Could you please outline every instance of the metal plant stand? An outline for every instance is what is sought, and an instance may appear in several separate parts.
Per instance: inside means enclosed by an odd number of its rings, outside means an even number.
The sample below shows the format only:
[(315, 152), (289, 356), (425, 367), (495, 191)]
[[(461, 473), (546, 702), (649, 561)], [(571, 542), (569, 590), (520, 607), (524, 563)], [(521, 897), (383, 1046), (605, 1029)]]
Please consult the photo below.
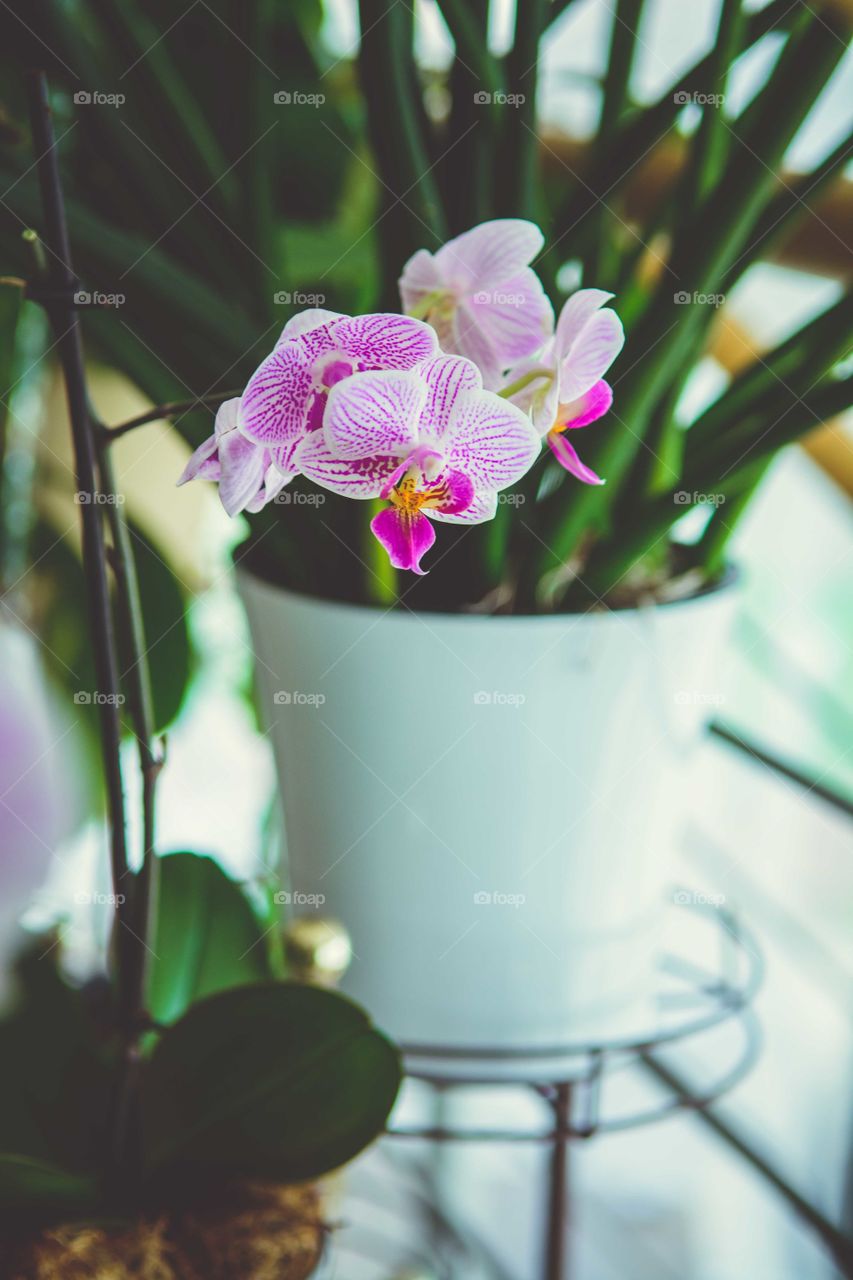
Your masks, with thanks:
[[(729, 909), (690, 905), (686, 909), (712, 920), (719, 933), (718, 961), (712, 969), (701, 966), (680, 955), (663, 956), (662, 965), (672, 990), (661, 998), (661, 1018), (655, 1029), (634, 1040), (584, 1044), (560, 1044), (529, 1049), (404, 1045), (408, 1076), (429, 1088), (436, 1103), (430, 1123), (395, 1123), (389, 1133), (398, 1140), (421, 1139), (433, 1143), (538, 1143), (551, 1148), (542, 1250), (542, 1280), (569, 1280), (571, 1207), (570, 1142), (652, 1123), (684, 1109), (704, 1109), (736, 1085), (750, 1071), (759, 1051), (758, 1026), (750, 1005), (761, 981), (762, 962), (754, 941)], [(442, 1107), (452, 1091), (481, 1088), (510, 1085), (544, 1100), (549, 1122), (538, 1128), (481, 1128), (442, 1123)], [(658, 1065), (657, 1056), (664, 1048), (687, 1041), (726, 1023), (736, 1039), (734, 1061), (709, 1084), (670, 1089), (667, 1069)], [(652, 1074), (667, 1095), (663, 1102), (622, 1113), (614, 1108), (609, 1094), (616, 1074), (634, 1066)], [(495, 1078), (496, 1063), (502, 1068), (499, 1080)]]

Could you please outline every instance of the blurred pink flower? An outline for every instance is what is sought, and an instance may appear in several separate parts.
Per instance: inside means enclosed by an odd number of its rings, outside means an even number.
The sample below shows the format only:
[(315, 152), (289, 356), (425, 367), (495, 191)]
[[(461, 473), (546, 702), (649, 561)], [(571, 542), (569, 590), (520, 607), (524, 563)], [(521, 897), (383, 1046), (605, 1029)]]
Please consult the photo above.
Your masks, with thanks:
[(427, 320), (437, 331), (442, 350), (467, 357), (478, 366), (486, 388), (497, 388), (506, 369), (520, 359), (539, 350), (553, 329), (553, 310), (539, 280), (529, 264), (543, 246), (543, 234), (532, 222), (516, 219), (500, 219), (483, 223), (449, 241), (434, 254), (421, 249), (407, 261), (399, 283), (403, 307), (410, 314)]

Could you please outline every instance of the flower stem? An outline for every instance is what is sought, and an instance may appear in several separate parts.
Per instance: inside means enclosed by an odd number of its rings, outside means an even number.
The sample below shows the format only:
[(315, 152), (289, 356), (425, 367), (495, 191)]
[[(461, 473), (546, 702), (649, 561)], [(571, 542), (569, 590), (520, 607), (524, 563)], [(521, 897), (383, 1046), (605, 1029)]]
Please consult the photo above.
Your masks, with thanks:
[[(113, 473), (105, 446), (110, 437), (98, 427), (89, 405), (82, 340), (74, 296), (78, 284), (73, 272), (58, 163), (45, 75), (41, 71), (28, 74), (29, 109), (45, 222), (44, 243), (31, 236), (36, 284), (28, 293), (45, 307), (54, 334), (64, 377), (72, 432), (82, 524), (82, 556), (87, 588), (89, 621), (98, 689), (101, 739), (110, 828), (112, 876), (116, 906), (113, 959), (117, 1027), (121, 1040), (120, 1075), (113, 1121), (113, 1150), (119, 1176), (131, 1177), (135, 1151), (134, 1122), (140, 1034), (145, 1022), (144, 991), (154, 872), (154, 784), (162, 763), (153, 750), (151, 705), (135, 571), (128, 534), (115, 499)], [(133, 717), (143, 770), (144, 854), (141, 873), (132, 874), (127, 855), (125, 803), (121, 763), (120, 676), (108, 573), (111, 564), (116, 584), (116, 595), (131, 659), (127, 671)], [(109, 514), (114, 546), (108, 551), (104, 526), (104, 508)]]
[(241, 392), (232, 390), (210, 394), (188, 400), (163, 403), (113, 427), (102, 426), (100, 431), (101, 439), (112, 442), (138, 427), (161, 420), (179, 417), (197, 408), (214, 408), (226, 401), (240, 396)]
[(496, 393), (503, 398), (509, 398), (525, 388), (533, 382), (544, 378), (553, 379), (553, 371), (545, 369), (530, 371)]

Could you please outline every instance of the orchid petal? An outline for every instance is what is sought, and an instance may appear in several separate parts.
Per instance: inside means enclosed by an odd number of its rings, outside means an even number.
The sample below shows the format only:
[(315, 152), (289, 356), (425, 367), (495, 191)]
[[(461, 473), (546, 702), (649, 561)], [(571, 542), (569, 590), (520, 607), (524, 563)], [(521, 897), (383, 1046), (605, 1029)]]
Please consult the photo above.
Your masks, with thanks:
[(586, 426), (602, 417), (611, 408), (613, 400), (612, 388), (606, 381), (600, 380), (583, 396), (570, 404), (559, 406), (558, 416), (563, 429), (578, 429)]
[(319, 308), (309, 308), (298, 313), (290, 318), (285, 325), (276, 345), (311, 331), (322, 325), (328, 325), (337, 320), (346, 318), (343, 314)]
[(324, 419), (324, 435), (330, 450), (339, 458), (352, 459), (407, 450), (417, 443), (418, 423), (427, 395), (427, 387), (417, 373), (398, 370), (385, 370), (375, 372), (357, 373), (335, 385), (329, 393)]
[(591, 316), (574, 342), (563, 362), (559, 374), (561, 401), (570, 402), (589, 391), (594, 384), (600, 380), (622, 348), (624, 341), (622, 324), (617, 314), (610, 309), (604, 309)]
[(493, 519), (497, 511), (498, 496), (496, 492), (481, 490), (474, 493), (471, 503), (464, 510), (456, 512), (450, 512), (439, 509), (429, 511), (430, 518), (437, 521), (456, 524), (476, 524), (485, 522)]
[(420, 568), (420, 560), (435, 542), (436, 535), (429, 520), (418, 511), (405, 511), (392, 506), (384, 509), (371, 520), (371, 530), (388, 553), (391, 564), (394, 568), (412, 571), (422, 576), (426, 571)]
[(559, 359), (565, 357), (593, 314), (604, 306), (614, 295), (606, 291), (592, 288), (578, 290), (569, 297), (562, 307), (556, 329), (556, 346)]
[[(299, 438), (305, 430), (307, 406), (312, 387), (310, 368), (302, 345), (305, 341), (304, 334), (301, 338), (281, 344), (262, 363), (252, 376), (243, 394), (241, 405), (243, 430), (251, 439), (272, 445), (284, 444)], [(310, 335), (321, 332), (322, 326)]]
[(490, 339), (480, 326), (478, 318), (473, 309), (466, 305), (460, 305), (453, 314), (452, 323), (438, 330), (443, 349), (455, 352), (473, 362), (480, 371), (484, 387), (493, 391), (500, 385), (504, 366)]
[(445, 473), (434, 495), (430, 494), (423, 502), (423, 509), (431, 514), (440, 512), (450, 515), (460, 514), (469, 508), (474, 498), (475, 490), (471, 479), (463, 472), (451, 469)]
[(450, 284), (457, 283), (464, 289), (488, 288), (507, 280), (526, 267), (541, 249), (544, 243), (542, 232), (535, 224), (525, 220), (508, 218), (487, 221), (459, 235), (440, 248), (435, 255), (435, 262), (442, 279)]
[(339, 320), (333, 327), (334, 337), (339, 347), (358, 360), (362, 369), (411, 369), (437, 353), (436, 331), (422, 321), (395, 313), (377, 313)]
[(529, 267), (495, 287), (476, 291), (465, 301), (478, 325), (491, 344), (501, 369), (506, 368), (522, 357), (538, 352), (554, 329), (554, 315), (552, 306), (536, 274)]
[(281, 447), (269, 451), (271, 462), (278, 471), (289, 479), (299, 472), (296, 462), (296, 456), (302, 440), (297, 440)]
[(460, 396), (467, 392), (480, 392), (483, 388), (481, 376), (475, 364), (469, 360), (454, 355), (441, 355), (422, 366), (418, 372), (420, 378), (427, 384), (427, 399), (421, 415), (421, 429), (424, 434), (435, 441), (440, 441), (445, 434), (453, 408)]
[(177, 482), (178, 487), (194, 479), (201, 479), (218, 481), (221, 473), (221, 467), (218, 452), (218, 440), (214, 433), (209, 437), (193, 452)]
[(514, 405), (488, 392), (467, 394), (459, 398), (453, 412), (444, 444), (449, 467), (464, 471), (472, 480), (476, 489), (499, 490), (515, 483), (531, 466), (539, 451), (539, 439), (527, 416)]
[(549, 446), (559, 463), (569, 472), (584, 483), (591, 485), (602, 485), (606, 482), (582, 462), (573, 446), (568, 442), (563, 434), (552, 431), (547, 437)]
[(413, 311), (428, 295), (437, 291), (442, 287), (441, 277), (434, 256), (425, 249), (419, 249), (406, 263), (398, 283), (404, 311)]
[(246, 506), (245, 511), (254, 513), (260, 510), (270, 502), (275, 500), (281, 491), (294, 477), (296, 473), (284, 474), (275, 466), (269, 466), (266, 471), (261, 488), (256, 495)]
[(219, 497), (228, 515), (233, 517), (246, 508), (263, 486), (264, 476), (269, 464), (269, 454), (266, 450), (234, 429), (220, 435), (219, 450), (221, 465), (221, 475), (219, 483)]
[(358, 499), (379, 498), (389, 478), (400, 465), (400, 457), (393, 455), (379, 455), (358, 459), (344, 459), (333, 453), (326, 442), (323, 432), (313, 432), (302, 441), (294, 456), (299, 471), (320, 486), (343, 496)]

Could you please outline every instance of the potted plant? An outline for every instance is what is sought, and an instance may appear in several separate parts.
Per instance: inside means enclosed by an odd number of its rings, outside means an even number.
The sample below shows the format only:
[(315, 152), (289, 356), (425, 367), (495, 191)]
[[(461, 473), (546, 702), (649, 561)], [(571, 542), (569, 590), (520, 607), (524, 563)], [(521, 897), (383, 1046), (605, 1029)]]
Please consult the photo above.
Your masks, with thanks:
[[(228, 511), (279, 508), (276, 527), (263, 518), (238, 556), (240, 583), (252, 625), (263, 706), (279, 762), (294, 903), (324, 899), (353, 928), (357, 954), (346, 983), (405, 1044), (515, 1050), (632, 1034), (647, 1023), (674, 833), (684, 812), (686, 761), (721, 687), (713, 666), (732, 601), (724, 549), (738, 518), (778, 449), (849, 404), (849, 379), (834, 371), (848, 348), (853, 303), (849, 294), (734, 380), (690, 420), (682, 396), (702, 359), (721, 306), (759, 250), (796, 211), (777, 167), (842, 52), (840, 14), (789, 13), (782, 50), (769, 80), (737, 118), (724, 111), (731, 66), (772, 19), (724, 4), (716, 48), (671, 99), (700, 117), (680, 151), (678, 176), (640, 229), (621, 216), (621, 184), (654, 127), (669, 129), (677, 111), (634, 109), (626, 93), (640, 7), (617, 17), (592, 175), (574, 190), (570, 234), (583, 285), (566, 296), (554, 281), (558, 245), (527, 218), (472, 219), (469, 211), (537, 210), (550, 194), (538, 185), (530, 97), (541, 14), (516, 30), (516, 47), (502, 64), (477, 40), (469, 13), (449, 4), (444, 12), (459, 48), (451, 116), (441, 140), (471, 158), (471, 186), (440, 188), (422, 159), (431, 126), (418, 118), (411, 85), (377, 75), (379, 63), (409, 58), (407, 16), (363, 7), (362, 78), (377, 159), (392, 191), (407, 164), (413, 184), (405, 201), (388, 200), (384, 262), (400, 290), (395, 309), (352, 317), (311, 307), (293, 317), (238, 397), (226, 401), (183, 477), (217, 478)], [(485, 133), (465, 141), (480, 110), (489, 116), (488, 163), (472, 158)], [(839, 146), (812, 179), (827, 181), (845, 152)]]
[[(658, 925), (670, 829), (685, 798), (680, 763), (719, 688), (710, 663), (729, 603), (726, 542), (777, 450), (848, 406), (849, 293), (696, 407), (696, 380), (726, 318), (725, 303), (754, 262), (790, 248), (849, 154), (847, 137), (807, 175), (785, 173), (787, 150), (844, 53), (850, 28), (842, 6), (771, 3), (754, 13), (725, 0), (714, 47), (647, 106), (630, 96), (644, 5), (626, 0), (614, 10), (598, 134), (585, 149), (540, 127), (536, 114), (540, 45), (572, 4), (518, 6), (510, 52), (491, 52), (486, 4), (441, 4), (455, 47), (449, 74), (424, 77), (415, 62), (413, 7), (362, 0), (357, 84), (348, 59), (332, 65), (304, 11), (263, 13), (239, 40), (273, 53), (275, 85), (254, 66), (234, 90), (232, 7), (215, 24), (195, 10), (158, 42), (134, 5), (80, 37), (60, 6), (46, 5), (35, 32), (77, 75), (102, 84), (118, 50), (145, 83), (168, 85), (169, 107), (156, 92), (123, 106), (143, 144), (129, 156), (123, 117), (79, 110), (71, 147), (75, 196), (68, 213), (90, 274), (108, 282), (121, 269), (134, 279), (132, 336), (103, 310), (84, 317), (99, 351), (147, 390), (157, 405), (119, 430), (168, 417), (198, 447), (190, 472), (219, 479), (228, 509), (252, 511), (251, 533), (237, 558), (254, 631), (263, 706), (278, 747), (295, 908), (324, 899), (354, 925), (356, 957), (347, 981), (404, 1040), (511, 1046), (624, 1030), (641, 1017)], [(420, 412), (444, 376), (460, 381), (452, 441), (477, 441), (479, 465), (447, 465), (434, 419), (422, 432)], [(776, 62), (745, 108), (730, 94), (733, 68), (762, 44)], [(156, 156), (208, 193), (191, 219), (162, 182)], [(602, 343), (592, 369), (580, 366), (575, 327)], [(16, 209), (32, 207), (31, 177), (14, 169)], [(251, 138), (258, 138), (245, 183), (234, 176)], [(192, 55), (202, 24), (210, 56), (202, 67)], [(363, 435), (384, 441), (384, 471)], [(616, 314), (625, 328), (625, 350), (616, 356)], [(210, 439), (209, 410), (222, 403), (217, 430)], [(502, 426), (491, 443), (483, 413)]]
[[(159, 858), (155, 848), (156, 783), (166, 758), (153, 730), (144, 628), (128, 531), (112, 475), (109, 435), (89, 407), (56, 153), (43, 75), (30, 78), (32, 121), (45, 206), (43, 238), (27, 232), (33, 260), (28, 292), (47, 309), (62, 364), (73, 431), (88, 609), (98, 686), (87, 695), (98, 707), (110, 836), (112, 933), (106, 970), (75, 986), (62, 973), (60, 937), (37, 939), (20, 959), (13, 996), (0, 1023), (3, 1090), (0, 1111), (0, 1271), (16, 1280), (133, 1275), (160, 1280), (246, 1276), (302, 1280), (316, 1270), (327, 1232), (316, 1179), (350, 1159), (382, 1130), (400, 1083), (398, 1053), (358, 1007), (333, 992), (286, 978), (274, 886), (252, 899), (209, 858), (186, 851)], [(142, 850), (134, 859), (127, 827), (126, 768), (119, 751), (125, 714), (134, 734), (140, 768)], [(19, 907), (23, 879), (11, 856), (3, 890)]]

